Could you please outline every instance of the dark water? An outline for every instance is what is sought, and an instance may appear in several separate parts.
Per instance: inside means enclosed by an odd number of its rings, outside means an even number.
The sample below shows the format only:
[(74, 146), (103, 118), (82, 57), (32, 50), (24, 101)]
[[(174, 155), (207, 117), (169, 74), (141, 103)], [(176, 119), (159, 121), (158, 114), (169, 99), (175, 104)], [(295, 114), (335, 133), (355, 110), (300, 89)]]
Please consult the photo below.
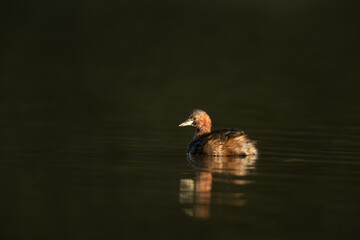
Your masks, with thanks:
[[(4, 35), (1, 61), (0, 180), (1, 239), (304, 239), (355, 239), (359, 234), (360, 183), (359, 32), (358, 2), (352, 1), (296, 1), (288, 2), (217, 1), (210, 3), (199, 1), (166, 2), (114, 1), (61, 2), (47, 3), (9, 3), (2, 11)], [(221, 158), (187, 159), (186, 148), (193, 135), (193, 129), (177, 128), (193, 108), (202, 108), (210, 114), (215, 128), (235, 127), (244, 130), (251, 139), (258, 140), (259, 158)]]

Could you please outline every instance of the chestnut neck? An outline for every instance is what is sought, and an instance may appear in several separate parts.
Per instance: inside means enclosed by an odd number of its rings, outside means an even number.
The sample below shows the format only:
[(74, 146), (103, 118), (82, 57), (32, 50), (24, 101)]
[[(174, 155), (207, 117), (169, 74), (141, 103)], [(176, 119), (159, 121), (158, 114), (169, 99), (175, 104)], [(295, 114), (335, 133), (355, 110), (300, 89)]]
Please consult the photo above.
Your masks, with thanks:
[(194, 139), (196, 139), (202, 136), (203, 135), (211, 132), (211, 121), (210, 117), (206, 114), (204, 114), (196, 121), (195, 128), (196, 126), (196, 130), (195, 134)]

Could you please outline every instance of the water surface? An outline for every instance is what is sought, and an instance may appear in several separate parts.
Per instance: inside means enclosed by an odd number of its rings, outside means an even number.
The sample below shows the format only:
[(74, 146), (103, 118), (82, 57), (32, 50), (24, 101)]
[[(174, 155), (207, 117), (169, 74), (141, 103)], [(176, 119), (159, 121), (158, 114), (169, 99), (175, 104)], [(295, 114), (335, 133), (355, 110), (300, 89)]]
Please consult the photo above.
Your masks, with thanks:
[[(2, 58), (1, 87), (0, 181), (1, 239), (241, 239), (327, 239), (354, 238), (358, 236), (360, 189), (360, 148), (359, 73), (359, 35), (356, 3), (352, 1), (337, 1), (330, 3), (307, 1), (256, 6), (249, 2), (220, 4), (166, 3), (158, 0), (154, 5), (113, 1), (103, 3), (54, 3), (11, 6), (4, 16), (14, 19), (4, 27), (6, 47)], [(187, 145), (193, 137), (194, 129), (177, 127), (194, 108), (202, 108), (210, 114), (215, 129), (232, 127), (244, 130), (250, 138), (257, 141), (260, 154), (257, 158), (222, 158), (190, 159), (186, 154)]]

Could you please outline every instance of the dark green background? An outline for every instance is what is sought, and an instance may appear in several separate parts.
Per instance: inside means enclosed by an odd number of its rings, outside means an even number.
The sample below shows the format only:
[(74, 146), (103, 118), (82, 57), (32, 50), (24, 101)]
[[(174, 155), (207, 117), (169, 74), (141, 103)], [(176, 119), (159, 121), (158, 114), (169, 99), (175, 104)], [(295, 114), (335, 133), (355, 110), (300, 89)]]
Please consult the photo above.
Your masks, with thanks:
[[(360, 154), (359, 73), (359, 5), (357, 1), (225, 1), (60, 1), (36, 2), (12, 1), (0, 7), (2, 36), (1, 65), (0, 145), (1, 239), (127, 239), (142, 238), (167, 239), (201, 238), (216, 239), (307, 239), (356, 237), (358, 233)], [(179, 181), (185, 175), (193, 176), (195, 171), (188, 163), (184, 152), (194, 130), (180, 129), (176, 126), (185, 119), (193, 108), (202, 108), (211, 115), (215, 128), (230, 127), (240, 128), (257, 141), (261, 153), (254, 176), (248, 177), (253, 183), (245, 186), (224, 186), (230, 192), (242, 192), (248, 201), (244, 207), (211, 205), (211, 217), (207, 220), (192, 219), (181, 212), (179, 201)], [(214, 184), (213, 193), (222, 190)], [(230, 177), (219, 174), (218, 179)]]

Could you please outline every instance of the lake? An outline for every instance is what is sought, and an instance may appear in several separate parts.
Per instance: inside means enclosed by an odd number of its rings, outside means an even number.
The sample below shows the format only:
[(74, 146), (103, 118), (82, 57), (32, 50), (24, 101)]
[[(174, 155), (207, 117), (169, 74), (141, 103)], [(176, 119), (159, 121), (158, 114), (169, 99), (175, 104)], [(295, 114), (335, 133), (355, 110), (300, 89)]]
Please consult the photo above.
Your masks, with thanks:
[[(359, 44), (358, 15), (355, 1), (337, 1), (328, 4), (310, 1), (276, 2), (272, 5), (230, 1), (209, 3), (157, 1), (153, 3), (119, 1), (43, 3), (11, 5), (4, 16), (16, 20), (6, 24), (1, 79), (0, 137), (1, 239), (8, 239), (261, 239), (322, 239), (357, 238), (360, 204), (360, 177)], [(186, 151), (195, 129), (178, 127), (194, 108), (204, 109), (210, 115), (214, 129), (239, 128), (256, 141), (260, 154), (256, 157), (207, 157), (199, 158), (187, 156)]]

